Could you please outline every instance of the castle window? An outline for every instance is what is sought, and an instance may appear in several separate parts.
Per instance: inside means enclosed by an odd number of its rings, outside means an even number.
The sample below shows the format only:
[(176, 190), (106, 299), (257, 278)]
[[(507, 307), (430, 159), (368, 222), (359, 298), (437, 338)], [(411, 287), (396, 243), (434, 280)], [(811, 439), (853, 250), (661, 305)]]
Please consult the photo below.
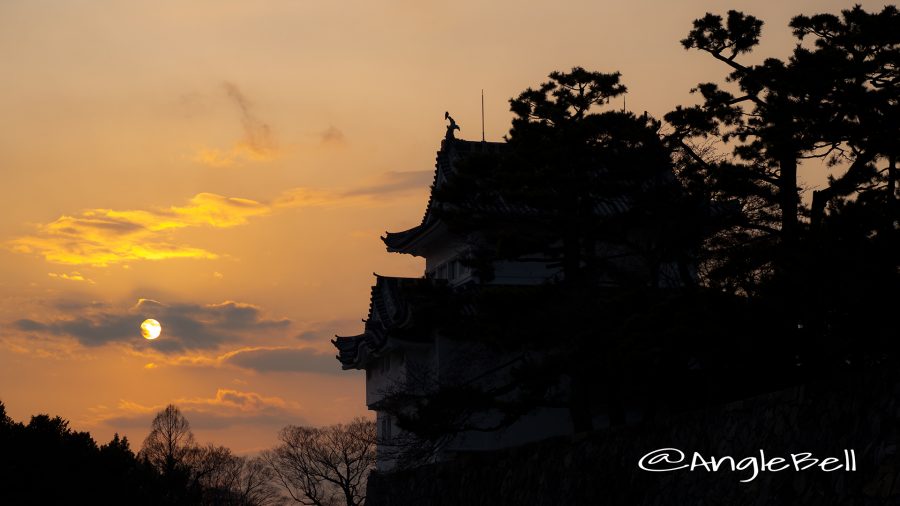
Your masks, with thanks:
[(458, 260), (450, 260), (435, 267), (426, 273), (426, 278), (432, 278), (452, 280), (463, 275), (464, 269)]
[(382, 440), (387, 441), (392, 438), (391, 433), (391, 424), (390, 415), (382, 415), (381, 424), (381, 436)]

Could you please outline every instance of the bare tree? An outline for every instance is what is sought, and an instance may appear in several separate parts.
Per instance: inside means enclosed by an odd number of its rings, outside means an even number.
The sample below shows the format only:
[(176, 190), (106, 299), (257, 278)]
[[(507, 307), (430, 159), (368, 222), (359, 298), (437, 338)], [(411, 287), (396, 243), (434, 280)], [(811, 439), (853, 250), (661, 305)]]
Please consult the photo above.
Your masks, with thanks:
[(201, 487), (203, 491), (203, 504), (234, 504), (232, 491), (240, 481), (241, 465), (241, 459), (231, 453), (231, 450), (225, 447), (211, 444), (204, 447), (195, 448), (189, 460), (192, 484)]
[(374, 421), (357, 418), (347, 424), (339, 424), (321, 428), (290, 426), (283, 428), (279, 436), (281, 443), (263, 455), (282, 486), (294, 501), (305, 506), (360, 506), (365, 504), (365, 487), (368, 474), (375, 464), (376, 427)]
[(274, 473), (260, 457), (251, 459), (233, 455), (229, 449), (221, 446), (209, 445), (198, 449), (198, 454), (193, 467), (194, 478), (203, 491), (202, 504), (221, 506), (270, 506), (283, 503), (281, 494), (274, 482)]
[(180, 467), (185, 466), (196, 450), (196, 445), (189, 423), (176, 405), (170, 404), (156, 415), (151, 425), (151, 432), (144, 441), (139, 455), (146, 459), (163, 474), (170, 475)]
[(165, 480), (166, 492), (172, 502), (226, 506), (269, 506), (282, 503), (282, 498), (274, 481), (274, 473), (265, 462), (258, 458), (249, 460), (235, 455), (227, 447), (210, 444), (202, 447), (196, 443), (188, 421), (175, 405), (169, 405), (154, 418), (150, 433), (145, 440), (139, 455), (159, 471)]
[(262, 457), (249, 458), (241, 458), (241, 468), (240, 481), (234, 489), (240, 499), (240, 505), (269, 506), (283, 504), (283, 498), (274, 482), (275, 474)]

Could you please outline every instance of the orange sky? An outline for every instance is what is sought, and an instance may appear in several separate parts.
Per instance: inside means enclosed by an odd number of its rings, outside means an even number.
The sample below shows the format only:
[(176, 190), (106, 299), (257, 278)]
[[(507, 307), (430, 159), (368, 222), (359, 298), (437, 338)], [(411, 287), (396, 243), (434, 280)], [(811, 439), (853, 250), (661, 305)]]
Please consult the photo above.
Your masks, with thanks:
[[(4, 0), (0, 5), (0, 194), (5, 212), (0, 217), (0, 398), (19, 421), (41, 411), (62, 416), (103, 443), (119, 430), (139, 446), (155, 411), (172, 401), (182, 406), (200, 441), (213, 441), (243, 453), (269, 447), (284, 424), (332, 424), (365, 413), (362, 374), (339, 371), (329, 339), (334, 334), (360, 332), (374, 272), (398, 276), (420, 276), (422, 260), (386, 253), (378, 235), (411, 227), (421, 219), (447, 109), (462, 127), (461, 138), (480, 138), (480, 90), (485, 89), (486, 138), (498, 141), (509, 127), (508, 98), (544, 80), (550, 71), (580, 65), (593, 70), (623, 72), (629, 109), (658, 115), (693, 99), (687, 91), (699, 81), (722, 80), (722, 65), (678, 45), (695, 17), (736, 7), (765, 20), (762, 46), (744, 61), (786, 55), (792, 46), (786, 23), (794, 13), (835, 12), (853, 1), (640, 1), (348, 2), (199, 0), (189, 1)], [(164, 334), (152, 344), (140, 338), (139, 324), (146, 315), (160, 320)], [(880, 9), (885, 2), (861, 2), (868, 10)]]

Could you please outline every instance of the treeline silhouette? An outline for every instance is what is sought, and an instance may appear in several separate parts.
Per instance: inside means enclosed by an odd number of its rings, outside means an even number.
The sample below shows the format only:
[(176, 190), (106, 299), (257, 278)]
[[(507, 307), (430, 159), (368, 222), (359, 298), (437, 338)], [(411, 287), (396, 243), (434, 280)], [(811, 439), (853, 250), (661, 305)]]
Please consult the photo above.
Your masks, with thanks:
[(280, 431), (278, 445), (254, 457), (235, 456), (228, 448), (212, 444), (200, 445), (195, 442), (188, 420), (175, 405), (170, 405), (158, 413), (151, 424), (151, 432), (136, 453), (127, 437), (116, 434), (110, 442), (98, 445), (89, 433), (72, 430), (67, 420), (43, 414), (33, 416), (27, 424), (13, 421), (7, 414), (5, 405), (0, 400), (0, 505), (183, 505), (270, 506), (290, 503), (357, 506), (364, 504), (366, 480), (375, 460), (375, 423), (362, 419), (322, 428), (289, 426)]
[(136, 458), (127, 438), (116, 434), (110, 442), (100, 445), (87, 433), (70, 429), (68, 420), (43, 414), (33, 416), (27, 424), (12, 421), (7, 415), (5, 405), (0, 401), (0, 503), (29, 505), (74, 504), (80, 501), (84, 504), (131, 504), (142, 505), (161, 504), (164, 494), (162, 478), (152, 466)]

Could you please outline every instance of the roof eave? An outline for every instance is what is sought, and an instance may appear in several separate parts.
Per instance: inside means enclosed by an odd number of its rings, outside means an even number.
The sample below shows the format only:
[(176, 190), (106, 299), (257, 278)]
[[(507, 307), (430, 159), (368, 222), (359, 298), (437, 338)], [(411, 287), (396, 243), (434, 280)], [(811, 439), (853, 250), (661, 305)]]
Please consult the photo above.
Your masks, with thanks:
[(393, 233), (387, 232), (381, 239), (385, 243), (388, 252), (409, 254), (416, 256), (424, 257), (427, 253), (428, 248), (434, 236), (434, 232), (440, 228), (440, 220), (433, 220), (402, 232)]

